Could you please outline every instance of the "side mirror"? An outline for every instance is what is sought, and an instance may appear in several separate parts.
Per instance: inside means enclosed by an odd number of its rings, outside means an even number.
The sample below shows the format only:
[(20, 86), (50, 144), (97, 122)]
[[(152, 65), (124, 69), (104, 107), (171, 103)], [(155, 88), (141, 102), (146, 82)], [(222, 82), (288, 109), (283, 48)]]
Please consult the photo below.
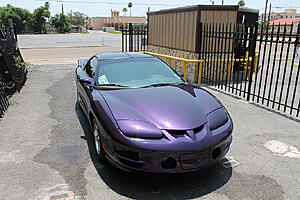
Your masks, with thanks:
[(182, 78), (184, 78), (184, 73), (180, 72), (177, 72), (178, 75)]
[(91, 86), (92, 88), (94, 81), (94, 79), (92, 78), (87, 78), (83, 79), (80, 79), (80, 83), (87, 84), (87, 86)]

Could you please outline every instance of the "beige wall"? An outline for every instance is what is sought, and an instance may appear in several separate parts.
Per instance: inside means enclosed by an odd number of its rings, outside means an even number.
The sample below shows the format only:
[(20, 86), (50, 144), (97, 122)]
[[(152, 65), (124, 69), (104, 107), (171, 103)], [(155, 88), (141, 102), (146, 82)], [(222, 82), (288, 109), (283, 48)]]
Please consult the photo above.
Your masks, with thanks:
[(168, 13), (157, 14), (149, 15), (149, 44), (172, 48), (177, 49), (188, 51), (195, 52), (196, 33), (197, 21), (197, 10), (193, 10), (191, 11), (187, 11)]
[(155, 13), (149, 15), (149, 44), (158, 46), (172, 48), (192, 52), (196, 52), (197, 50), (196, 42), (197, 38), (197, 23), (198, 13), (201, 15), (199, 20), (203, 23), (230, 23), (235, 24), (237, 20), (237, 11), (208, 10), (192, 10), (187, 11), (181, 11), (166, 13)]
[(201, 22), (204, 23), (236, 23), (237, 19), (236, 20), (237, 15), (237, 11), (229, 11), (211, 10), (201, 10)]

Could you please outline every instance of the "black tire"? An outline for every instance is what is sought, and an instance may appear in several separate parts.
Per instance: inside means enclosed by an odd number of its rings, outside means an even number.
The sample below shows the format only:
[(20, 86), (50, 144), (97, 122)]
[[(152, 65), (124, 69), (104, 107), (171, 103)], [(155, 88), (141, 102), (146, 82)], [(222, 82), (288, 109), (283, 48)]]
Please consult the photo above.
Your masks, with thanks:
[(98, 157), (99, 161), (103, 164), (106, 162), (105, 153), (105, 152), (102, 145), (99, 129), (95, 119), (93, 119), (92, 122), (92, 136), (94, 144), (92, 145), (94, 145), (94, 149)]

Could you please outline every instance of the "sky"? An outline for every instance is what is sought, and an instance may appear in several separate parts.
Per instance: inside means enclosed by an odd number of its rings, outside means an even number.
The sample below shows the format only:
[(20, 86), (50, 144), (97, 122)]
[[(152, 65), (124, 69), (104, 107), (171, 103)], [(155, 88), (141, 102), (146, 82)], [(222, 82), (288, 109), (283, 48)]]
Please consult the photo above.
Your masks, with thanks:
[[(71, 11), (75, 12), (78, 11), (84, 13), (90, 17), (101, 16), (110, 16), (110, 9), (122, 11), (124, 7), (127, 7), (129, 1), (131, 1), (133, 5), (132, 10), (132, 16), (145, 16), (149, 6), (150, 7), (150, 11), (154, 11), (158, 10), (190, 5), (203, 4), (211, 4), (209, 0), (150, 0), (85, 0), (61, 0), (62, 2), (56, 2), (60, 0), (53, 1), (49, 0), (50, 4), (50, 11), (52, 16), (60, 12), (61, 12), (61, 5), (64, 4), (64, 12), (67, 13)], [(23, 8), (27, 9), (32, 12), (36, 8), (42, 5), (44, 5), (44, 1), (40, 0), (0, 0), (0, 6), (6, 6), (6, 4), (10, 4), (14, 6)], [(272, 3), (272, 11), (280, 12), (284, 10), (284, 8), (288, 8), (292, 6), (297, 9), (298, 12), (300, 12), (300, 0), (269, 0), (269, 3)], [(257, 9), (263, 12), (265, 5), (265, 0), (244, 0), (246, 4), (246, 7)], [(224, 5), (236, 5), (239, 0), (224, 0)], [(220, 5), (223, 0), (215, 0), (215, 5)], [(94, 3), (93, 2), (117, 3), (119, 4), (114, 4)], [(139, 4), (152, 4), (150, 5), (137, 5)], [(75, 3), (77, 2), (86, 2), (84, 3)], [(162, 5), (156, 5), (158, 4), (164, 4)], [(123, 12), (120, 13), (123, 15)], [(129, 15), (129, 12), (126, 14)], [(66, 2), (71, 1), (73, 2)]]

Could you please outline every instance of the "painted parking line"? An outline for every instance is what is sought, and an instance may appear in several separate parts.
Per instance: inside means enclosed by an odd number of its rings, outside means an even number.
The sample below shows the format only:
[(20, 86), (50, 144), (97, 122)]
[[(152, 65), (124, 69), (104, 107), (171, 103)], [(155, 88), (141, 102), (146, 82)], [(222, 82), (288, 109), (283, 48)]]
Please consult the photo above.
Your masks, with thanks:
[(221, 164), (226, 168), (230, 168), (230, 167), (232, 168), (237, 166), (240, 165), (240, 161), (239, 163), (234, 157), (228, 157), (224, 158), (221, 162)]

